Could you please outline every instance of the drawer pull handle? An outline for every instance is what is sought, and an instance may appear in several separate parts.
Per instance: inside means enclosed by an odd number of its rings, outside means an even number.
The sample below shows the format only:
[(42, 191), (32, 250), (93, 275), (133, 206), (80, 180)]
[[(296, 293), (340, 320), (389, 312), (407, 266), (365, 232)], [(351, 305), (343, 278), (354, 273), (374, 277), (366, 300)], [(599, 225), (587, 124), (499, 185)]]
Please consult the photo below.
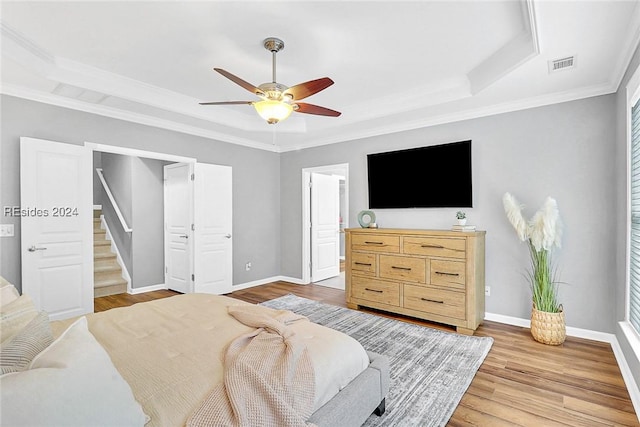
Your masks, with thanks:
[(402, 270), (411, 271), (411, 268), (406, 267), (392, 266), (390, 267), (393, 269)]
[(455, 276), (459, 276), (459, 273), (452, 273), (436, 271), (435, 273), (439, 275)]
[(381, 290), (372, 289), (368, 288), (365, 288), (366, 291), (369, 291), (379, 293), (383, 293), (383, 291)]
[(373, 265), (371, 263), (355, 262), (356, 265), (369, 266)]
[(441, 304), (445, 303), (443, 302), (445, 301), (434, 300), (425, 298), (421, 298), (422, 301), (431, 302)]
[(424, 248), (429, 248), (444, 249), (445, 247), (441, 245), (440, 245), (422, 244), (421, 247)]
[(365, 244), (381, 245), (385, 244), (382, 242), (366, 241), (365, 240)]

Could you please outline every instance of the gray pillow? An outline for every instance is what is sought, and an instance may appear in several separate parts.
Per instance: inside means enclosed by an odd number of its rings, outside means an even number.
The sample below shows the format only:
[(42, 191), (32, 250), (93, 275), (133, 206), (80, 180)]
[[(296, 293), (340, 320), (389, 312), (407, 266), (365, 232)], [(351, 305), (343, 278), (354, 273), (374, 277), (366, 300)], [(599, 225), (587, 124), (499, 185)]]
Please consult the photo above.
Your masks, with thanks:
[(47, 312), (41, 311), (21, 330), (12, 338), (0, 346), (0, 374), (20, 371), (26, 369), (33, 359), (53, 342), (53, 337)]

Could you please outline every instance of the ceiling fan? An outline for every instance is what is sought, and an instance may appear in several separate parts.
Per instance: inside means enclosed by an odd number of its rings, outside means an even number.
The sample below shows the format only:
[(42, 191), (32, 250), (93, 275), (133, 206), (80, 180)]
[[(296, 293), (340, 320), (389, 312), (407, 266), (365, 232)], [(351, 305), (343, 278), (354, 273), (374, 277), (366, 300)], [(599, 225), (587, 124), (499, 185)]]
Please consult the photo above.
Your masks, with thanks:
[(216, 71), (247, 90), (263, 99), (258, 101), (233, 101), (211, 102), (201, 102), (200, 105), (225, 105), (244, 104), (253, 105), (259, 115), (270, 124), (274, 124), (287, 118), (293, 112), (335, 117), (341, 116), (340, 112), (327, 108), (299, 101), (325, 89), (334, 83), (330, 78), (326, 77), (298, 84), (290, 87), (276, 82), (276, 53), (284, 49), (284, 42), (277, 38), (271, 37), (264, 40), (263, 46), (272, 53), (272, 82), (262, 84), (257, 87), (221, 68), (213, 68)]

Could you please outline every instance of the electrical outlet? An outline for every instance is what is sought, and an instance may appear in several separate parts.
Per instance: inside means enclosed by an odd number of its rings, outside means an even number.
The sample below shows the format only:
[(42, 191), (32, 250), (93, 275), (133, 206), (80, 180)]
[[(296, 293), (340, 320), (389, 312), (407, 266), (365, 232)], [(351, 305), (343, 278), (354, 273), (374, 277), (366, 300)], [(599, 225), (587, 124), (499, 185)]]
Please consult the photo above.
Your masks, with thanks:
[(252, 266), (251, 262), (247, 262), (245, 265), (245, 269), (246, 271), (250, 271)]
[(491, 295), (491, 291), (490, 286), (485, 286), (485, 296), (489, 296)]
[(14, 237), (14, 224), (0, 224), (0, 237)]

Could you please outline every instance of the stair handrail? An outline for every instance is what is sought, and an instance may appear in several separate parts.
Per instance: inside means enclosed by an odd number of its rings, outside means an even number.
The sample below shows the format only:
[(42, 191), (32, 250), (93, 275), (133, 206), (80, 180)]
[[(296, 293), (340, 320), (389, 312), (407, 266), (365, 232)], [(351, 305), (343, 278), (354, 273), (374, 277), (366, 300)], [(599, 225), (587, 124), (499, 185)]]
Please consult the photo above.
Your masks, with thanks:
[(116, 213), (125, 232), (130, 233), (133, 231), (127, 224), (121, 211), (107, 183), (104, 177), (102, 168), (96, 168), (96, 171), (104, 189)]

